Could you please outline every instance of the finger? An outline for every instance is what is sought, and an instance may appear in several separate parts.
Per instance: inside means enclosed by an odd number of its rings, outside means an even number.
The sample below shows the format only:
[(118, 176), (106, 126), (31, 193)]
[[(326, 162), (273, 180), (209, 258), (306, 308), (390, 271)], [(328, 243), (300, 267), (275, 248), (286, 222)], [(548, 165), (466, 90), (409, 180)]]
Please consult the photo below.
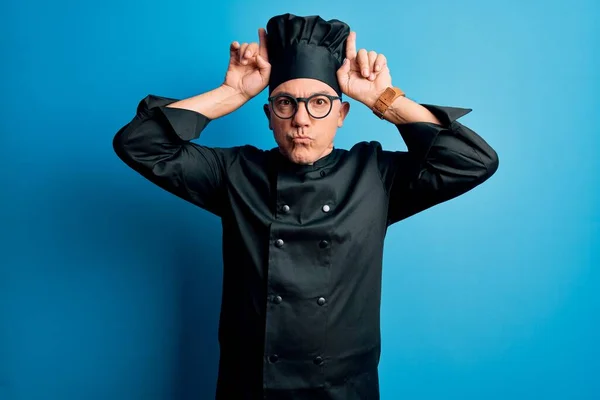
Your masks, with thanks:
[(368, 77), (370, 73), (368, 56), (366, 50), (361, 48), (358, 52), (357, 57), (358, 68), (361, 72), (362, 76), (366, 78)]
[(356, 32), (352, 31), (351, 31), (346, 41), (346, 56), (349, 60), (353, 60), (355, 59), (357, 55), (356, 48)]
[(235, 58), (238, 53), (238, 50), (240, 46), (239, 42), (235, 41), (230, 44), (230, 56), (231, 58)]
[(238, 54), (238, 60), (241, 64), (245, 64), (244, 59), (243, 57), (247, 48), (249, 44), (247, 43), (243, 43), (240, 48)]
[(374, 72), (375, 70), (375, 62), (377, 57), (377, 53), (374, 51), (370, 51), (368, 52), (368, 56), (369, 68), (370, 72)]
[(369, 80), (374, 80), (375, 78), (376, 71), (375, 70), (375, 62), (377, 58), (377, 53), (374, 51), (370, 51), (368, 52), (369, 72)]
[(248, 61), (255, 58), (255, 57), (258, 53), (258, 44), (254, 42), (254, 43), (249, 44), (245, 51), (243, 55), (243, 58), (247, 61)]
[(378, 54), (376, 59), (375, 62), (375, 72), (379, 72), (383, 70), (384, 66), (387, 64), (387, 60), (385, 56), (382, 54)]
[(267, 40), (267, 36), (266, 31), (264, 28), (259, 28), (258, 32), (259, 34), (259, 53), (262, 58), (266, 61), (268, 62)]

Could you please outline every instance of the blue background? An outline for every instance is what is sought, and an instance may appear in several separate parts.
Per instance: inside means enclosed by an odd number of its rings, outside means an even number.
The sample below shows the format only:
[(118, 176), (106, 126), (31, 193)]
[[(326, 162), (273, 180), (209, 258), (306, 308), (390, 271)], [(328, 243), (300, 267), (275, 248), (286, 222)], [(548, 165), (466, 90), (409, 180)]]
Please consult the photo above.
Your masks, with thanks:
[[(210, 2), (210, 7), (198, 1), (107, 1), (93, 3), (63, 0), (3, 2), (0, 11), (1, 78), (0, 131), (2, 185), (0, 200), (0, 400), (141, 399), (210, 399), (214, 392), (218, 357), (216, 336), (221, 293), (220, 226), (217, 218), (153, 186), (119, 161), (112, 149), (112, 137), (134, 114), (138, 101), (148, 94), (184, 98), (215, 88), (224, 80), (230, 41), (257, 41), (257, 31), (272, 15), (288, 12), (343, 19), (357, 32), (357, 46), (386, 54), (395, 84), (418, 102), (471, 108), (475, 111), (459, 120), (482, 135), (500, 154), (500, 169), (488, 182), (466, 194), (391, 227), (386, 242), (382, 314), (383, 350), (380, 367), (382, 399), (600, 399), (600, 293), (600, 247), (598, 100), (600, 61), (600, 7), (596, 1), (390, 1), (341, 3), (306, 0), (299, 2)], [(235, 113), (212, 122), (200, 140), (207, 145), (231, 146), (249, 143), (265, 149), (275, 145), (261, 109), (266, 90)], [(380, 140), (387, 149), (406, 149), (393, 126), (375, 118), (367, 108), (353, 101), (346, 125), (338, 131), (336, 146), (346, 148), (361, 140)]]

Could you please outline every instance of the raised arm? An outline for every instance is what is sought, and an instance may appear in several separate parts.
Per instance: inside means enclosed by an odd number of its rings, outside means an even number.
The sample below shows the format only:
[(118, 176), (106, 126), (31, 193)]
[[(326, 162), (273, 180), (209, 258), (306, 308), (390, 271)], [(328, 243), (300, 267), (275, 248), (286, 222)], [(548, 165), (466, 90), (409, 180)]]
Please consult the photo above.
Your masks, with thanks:
[(485, 181), (495, 173), (499, 164), (497, 152), (476, 133), (456, 120), (471, 111), (470, 109), (447, 107), (424, 104), (420, 105), (433, 114), (441, 124), (426, 122), (413, 122), (396, 125), (408, 148), (408, 152), (379, 150), (378, 159), (382, 179), (389, 197), (388, 224), (392, 224), (433, 206), (463, 194)]
[[(445, 107), (416, 103), (398, 92), (381, 117), (396, 125), (408, 148), (408, 152), (385, 151), (378, 147), (378, 164), (382, 180), (389, 197), (388, 225), (466, 192), (485, 181), (497, 170), (499, 163), (497, 154), (479, 135), (456, 120), (472, 110), (463, 108)], [(351, 32), (347, 40), (345, 61), (337, 75), (343, 92), (371, 109), (387, 88), (392, 87), (392, 80), (385, 55), (363, 49), (356, 51), (356, 32)]]
[(212, 148), (189, 142), (198, 138), (210, 121), (232, 112), (263, 90), (269, 82), (270, 66), (266, 52), (266, 32), (261, 28), (259, 32), (259, 43), (241, 44), (233, 42), (230, 47), (230, 60), (224, 83), (216, 89), (187, 99), (181, 100), (149, 95), (139, 103), (136, 114), (131, 121), (120, 129), (113, 138), (113, 147), (118, 157), (130, 167), (158, 186), (217, 215), (222, 215), (222, 208), (225, 204), (222, 190), (228, 162), (235, 157), (238, 148)]

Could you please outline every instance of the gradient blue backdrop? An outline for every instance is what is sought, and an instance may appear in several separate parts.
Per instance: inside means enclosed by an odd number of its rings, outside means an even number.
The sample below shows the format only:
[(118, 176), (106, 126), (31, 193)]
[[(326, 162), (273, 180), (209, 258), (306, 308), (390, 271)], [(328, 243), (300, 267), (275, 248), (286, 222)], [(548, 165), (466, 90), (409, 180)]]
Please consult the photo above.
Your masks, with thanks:
[[(500, 169), (488, 182), (465, 195), (392, 226), (386, 241), (382, 317), (381, 391), (383, 400), (474, 399), (599, 399), (600, 228), (598, 139), (600, 8), (597, 1), (388, 1), (366, 2), (210, 2), (210, 7), (198, 1), (106, 1), (93, 3), (60, 0), (3, 2), (0, 9), (1, 87), (0, 304), (0, 400), (210, 399), (214, 392), (218, 357), (216, 336), (221, 293), (220, 226), (217, 218), (156, 188), (120, 162), (112, 150), (111, 138), (134, 114), (138, 101), (149, 93), (181, 98), (216, 88), (224, 79), (230, 41), (253, 41), (270, 16), (281, 13), (314, 14), (346, 20), (357, 33), (357, 45), (386, 54), (394, 82), (416, 101), (475, 109), (461, 121), (480, 133), (500, 154)], [(275, 145), (261, 110), (266, 90), (238, 111), (212, 123), (202, 137), (203, 144), (229, 146), (249, 143), (265, 149)], [(363, 105), (353, 102), (347, 122), (338, 134), (336, 145), (345, 149), (360, 140), (380, 140), (387, 149), (406, 149), (392, 125), (378, 120)]]

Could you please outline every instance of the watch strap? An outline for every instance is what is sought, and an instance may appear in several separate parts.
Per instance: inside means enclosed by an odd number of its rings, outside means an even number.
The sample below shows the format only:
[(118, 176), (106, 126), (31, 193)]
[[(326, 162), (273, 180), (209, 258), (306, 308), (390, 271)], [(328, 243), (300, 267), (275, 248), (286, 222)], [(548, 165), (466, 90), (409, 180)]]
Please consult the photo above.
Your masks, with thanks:
[(380, 96), (375, 103), (372, 108), (373, 112), (382, 120), (385, 112), (397, 98), (401, 96), (405, 96), (405, 93), (400, 89), (396, 87), (388, 87)]

